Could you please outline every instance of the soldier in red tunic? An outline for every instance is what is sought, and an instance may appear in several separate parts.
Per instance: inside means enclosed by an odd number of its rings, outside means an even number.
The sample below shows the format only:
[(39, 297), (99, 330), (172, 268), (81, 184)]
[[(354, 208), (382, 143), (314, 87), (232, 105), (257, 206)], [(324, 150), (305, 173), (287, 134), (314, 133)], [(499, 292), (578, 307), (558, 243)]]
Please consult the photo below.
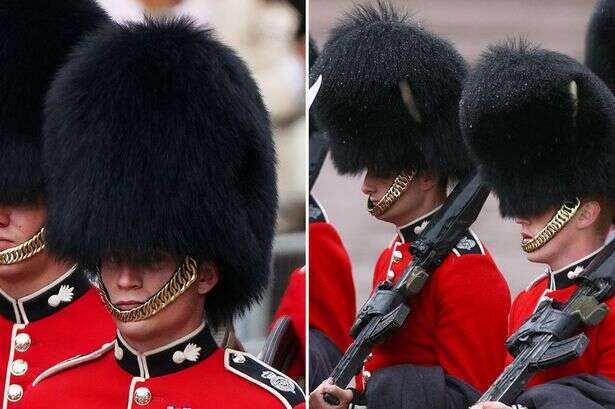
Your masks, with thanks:
[(35, 380), (32, 397), (26, 401), (28, 408), (199, 408), (289, 408), (304, 405), (304, 393), (291, 379), (246, 353), (217, 347), (209, 329), (236, 317), (258, 299), (267, 284), (277, 206), (274, 151), (268, 116), (256, 85), (243, 62), (228, 48), (215, 39), (214, 33), (186, 19), (146, 19), (145, 23), (112, 24), (80, 44), (51, 85), (46, 107), (44, 170), (49, 183), (49, 221), (47, 228), (50, 249), (60, 256), (97, 270), (101, 295), (118, 328), (117, 336), (87, 355), (81, 355), (49, 369)]
[[(615, 99), (605, 84), (587, 68), (567, 56), (520, 41), (493, 46), (483, 55), (463, 92), (460, 115), (463, 133), (472, 152), (479, 162), (484, 177), (499, 198), (501, 215), (516, 219), (521, 231), (520, 243), (529, 261), (548, 265), (546, 271), (517, 296), (511, 308), (508, 334), (514, 333), (546, 297), (565, 303), (577, 287), (574, 281), (602, 248), (615, 214)], [(612, 407), (615, 403), (615, 342), (615, 316), (611, 312), (602, 323), (595, 327), (583, 328), (590, 340), (589, 346), (582, 356), (565, 364), (540, 371), (528, 383), (528, 390), (518, 398), (517, 403), (532, 408), (593, 408)], [(509, 408), (501, 403), (488, 402), (475, 406), (482, 409)], [(611, 299), (606, 302), (613, 312), (615, 300)]]
[[(0, 7), (0, 147), (0, 389), (1, 393), (0, 404), (1, 409), (24, 407), (23, 400), (33, 380), (45, 369), (79, 353), (90, 350), (113, 335), (115, 328), (104, 308), (97, 293), (91, 286), (81, 267), (54, 258), (47, 252), (45, 237), (46, 201), (40, 156), (44, 97), (54, 75), (72, 48), (83, 36), (108, 19), (105, 13), (92, 0), (71, 0), (54, 2), (34, 1), (4, 1)], [(96, 321), (97, 325), (75, 330), (89, 321)]]
[[(311, 71), (312, 82), (322, 78), (322, 85), (312, 107), (319, 123), (330, 137), (332, 160), (341, 174), (355, 174), (367, 171), (362, 188), (367, 197), (367, 208), (372, 215), (397, 227), (395, 237), (377, 261), (373, 279), (374, 286), (384, 280), (395, 282), (412, 259), (409, 247), (446, 199), (448, 183), (464, 176), (472, 168), (460, 136), (457, 111), (463, 81), (466, 75), (466, 64), (450, 43), (436, 36), (384, 3), (374, 6), (357, 7), (332, 30), (332, 34)], [(505, 356), (506, 319), (510, 304), (510, 294), (505, 280), (476, 234), (469, 230), (431, 277), (419, 297), (411, 301), (411, 313), (406, 323), (384, 343), (375, 347), (357, 383), (364, 390), (369, 408), (468, 407), (482, 390), (487, 388), (503, 368)], [(330, 407), (322, 401), (323, 391), (346, 396), (346, 406), (351, 394), (325, 384), (311, 395), (314, 407)]]

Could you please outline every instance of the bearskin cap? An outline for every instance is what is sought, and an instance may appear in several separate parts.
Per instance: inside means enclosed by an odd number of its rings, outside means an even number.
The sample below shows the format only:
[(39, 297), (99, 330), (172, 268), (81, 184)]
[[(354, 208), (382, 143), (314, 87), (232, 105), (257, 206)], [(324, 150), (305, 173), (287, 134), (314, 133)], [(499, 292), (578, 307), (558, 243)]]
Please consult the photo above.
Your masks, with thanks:
[(63, 0), (59, 1), (39, 0), (4, 0), (0, 7), (0, 205), (35, 203), (44, 197), (44, 184), (41, 166), (41, 141), (44, 98), (54, 75), (74, 45), (88, 32), (107, 21), (106, 13), (92, 0)]
[(590, 21), (586, 38), (585, 62), (588, 67), (605, 82), (612, 91), (615, 90), (615, 1), (609, 0), (601, 0), (596, 5)]
[(499, 198), (501, 214), (506, 217), (535, 216), (573, 199), (597, 195), (613, 198), (615, 181), (615, 99), (604, 83), (588, 69), (570, 57), (533, 46), (525, 40), (507, 42), (490, 47), (479, 60), (464, 89), (460, 109), (460, 120), (464, 138), (484, 177)]
[(108, 258), (136, 264), (150, 263), (162, 254), (180, 257), (188, 255), (200, 261), (214, 261), (220, 269), (220, 280), (206, 300), (209, 319), (220, 322), (242, 312), (260, 296), (268, 280), (277, 208), (275, 156), (268, 114), (256, 84), (242, 60), (230, 49), (219, 42), (211, 30), (199, 27), (188, 18), (147, 19), (144, 23), (113, 24), (95, 34), (77, 48), (52, 85), (47, 99), (43, 164), (48, 183), (49, 215), (47, 238), (50, 249), (60, 257), (91, 266)]
[(423, 28), (385, 2), (379, 2), (374, 6), (356, 6), (333, 30), (311, 72), (310, 80), (312, 84), (322, 75), (322, 85), (313, 106), (318, 120), (330, 137), (332, 159), (338, 171), (343, 174), (356, 174), (367, 168), (383, 174), (397, 173), (402, 170), (430, 171), (442, 176), (461, 177), (468, 169), (471, 163), (463, 146), (458, 123), (458, 104), (467, 70), (464, 60), (450, 43)]

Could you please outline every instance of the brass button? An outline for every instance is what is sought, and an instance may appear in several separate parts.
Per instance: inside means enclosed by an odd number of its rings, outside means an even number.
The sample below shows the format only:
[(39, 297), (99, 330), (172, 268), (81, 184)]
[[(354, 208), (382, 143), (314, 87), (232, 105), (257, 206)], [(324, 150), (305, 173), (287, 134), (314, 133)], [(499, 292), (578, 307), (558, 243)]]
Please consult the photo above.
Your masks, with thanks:
[(15, 348), (18, 352), (24, 352), (28, 350), (31, 344), (31, 340), (30, 336), (26, 333), (21, 333), (17, 335), (16, 336), (14, 340)]
[(401, 251), (397, 250), (396, 249), (393, 253), (393, 262), (395, 262), (395, 263), (399, 262), (403, 259), (403, 255)]
[(11, 374), (15, 376), (20, 376), (26, 373), (28, 369), (28, 363), (25, 361), (21, 359), (16, 359), (18, 360), (13, 361), (11, 365)]
[(134, 401), (139, 405), (144, 406), (150, 403), (152, 397), (151, 393), (149, 389), (145, 387), (140, 387), (135, 390), (134, 395)]
[(7, 399), (12, 402), (16, 402), (20, 400), (23, 396), (23, 389), (20, 385), (16, 384), (12, 384), (8, 387), (7, 394)]
[(365, 370), (362, 373), (362, 375), (364, 383), (367, 383), (371, 376), (371, 373), (369, 371)]
[(387, 273), (387, 279), (388, 281), (392, 281), (395, 277), (395, 272), (393, 270), (389, 270)]

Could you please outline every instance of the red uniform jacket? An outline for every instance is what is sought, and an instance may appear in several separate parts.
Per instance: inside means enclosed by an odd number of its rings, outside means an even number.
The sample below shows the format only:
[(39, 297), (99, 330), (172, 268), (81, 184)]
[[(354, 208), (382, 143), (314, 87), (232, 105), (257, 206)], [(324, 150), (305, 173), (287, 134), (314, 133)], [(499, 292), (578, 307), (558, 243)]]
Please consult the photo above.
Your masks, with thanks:
[[(610, 312), (602, 323), (595, 327), (586, 327), (582, 328), (590, 340), (588, 347), (582, 356), (565, 364), (538, 372), (528, 383), (529, 387), (548, 382), (552, 380), (567, 376), (585, 373), (595, 375), (602, 375), (615, 382), (615, 313), (615, 299), (611, 298), (606, 302), (610, 308)], [(514, 333), (535, 310), (541, 300), (546, 297), (565, 303), (570, 297), (577, 287), (572, 278), (579, 274), (590, 262), (597, 253), (593, 253), (588, 256), (570, 265), (555, 272), (548, 271), (517, 296), (511, 308), (510, 321), (510, 334)], [(508, 354), (507, 363), (512, 362), (513, 357)]]
[(49, 369), (34, 382), (31, 394), (24, 399), (28, 409), (63, 409), (68, 408), (109, 409), (123, 408), (182, 409), (242, 409), (247, 408), (268, 409), (300, 407), (305, 398), (300, 388), (289, 378), (246, 353), (218, 348), (207, 326), (203, 323), (199, 328), (181, 339), (155, 350), (144, 353), (135, 352), (118, 334), (116, 341), (106, 344), (100, 349), (86, 356), (79, 356)]
[(96, 289), (92, 288), (83, 271), (73, 268), (57, 280), (32, 295), (15, 300), (0, 290), (0, 379), (3, 390), (2, 408), (27, 408), (23, 403), (23, 398), (28, 395), (31, 382), (45, 370), (54, 365), (77, 354), (93, 350), (115, 334), (115, 326), (110, 316), (103, 305)]
[[(440, 366), (445, 373), (465, 382), (482, 392), (488, 388), (504, 367), (506, 352), (504, 345), (507, 331), (506, 324), (510, 306), (510, 293), (506, 282), (492, 259), (474, 233), (468, 231), (453, 251), (432, 274), (419, 296), (410, 301), (411, 312), (404, 326), (384, 343), (373, 349), (373, 357), (365, 364), (364, 378), (380, 368), (403, 364), (411, 364), (423, 366)], [(376, 265), (373, 286), (388, 278), (395, 282), (412, 259), (409, 249), (411, 243), (427, 224), (433, 212), (398, 230), (398, 234), (390, 247), (383, 251)]]
[(299, 352), (290, 365), (286, 375), (296, 380), (305, 377), (306, 334), (306, 280), (304, 268), (294, 270), (291, 274), (287, 288), (281, 300), (272, 322), (275, 323), (277, 319), (283, 316), (289, 316), (293, 331), (299, 340), (300, 348)]
[(356, 315), (356, 299), (350, 259), (337, 232), (331, 224), (323, 222), (309, 224), (309, 252), (310, 270), (309, 275), (310, 285), (309, 326), (319, 330), (329, 338), (342, 352), (346, 350), (352, 341), (348, 333)]

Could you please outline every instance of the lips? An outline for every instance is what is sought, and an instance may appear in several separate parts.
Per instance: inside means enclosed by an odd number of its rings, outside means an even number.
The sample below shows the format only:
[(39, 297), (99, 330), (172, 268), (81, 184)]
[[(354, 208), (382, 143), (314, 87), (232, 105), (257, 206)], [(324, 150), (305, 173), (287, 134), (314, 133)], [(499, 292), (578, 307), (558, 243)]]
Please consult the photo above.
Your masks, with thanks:
[(521, 243), (524, 244), (525, 244), (533, 239), (533, 236), (528, 234), (529, 233), (521, 232)]
[(136, 308), (142, 305), (144, 303), (142, 302), (133, 300), (130, 300), (126, 301), (121, 301), (114, 304), (116, 308), (123, 311), (132, 310), (130, 309)]
[(7, 239), (1, 238), (0, 239), (0, 251), (1, 251), (5, 250), (14, 246), (14, 245), (13, 241)]

